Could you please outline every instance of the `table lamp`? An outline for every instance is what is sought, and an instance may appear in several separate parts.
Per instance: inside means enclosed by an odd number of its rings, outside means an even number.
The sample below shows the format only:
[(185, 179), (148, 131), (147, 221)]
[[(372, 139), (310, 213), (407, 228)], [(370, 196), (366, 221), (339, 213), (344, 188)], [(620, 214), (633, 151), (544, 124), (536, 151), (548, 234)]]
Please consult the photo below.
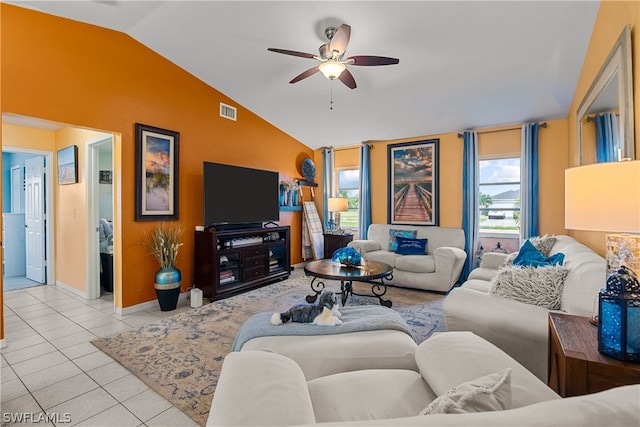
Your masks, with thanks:
[(598, 350), (602, 353), (623, 361), (640, 361), (640, 293), (636, 275), (640, 272), (640, 161), (624, 161), (622, 162), (604, 162), (572, 168), (565, 170), (565, 227), (568, 229), (624, 233), (622, 234), (606, 234), (606, 244), (607, 276), (603, 282), (607, 286), (599, 292), (598, 307)]
[(348, 199), (340, 197), (329, 197), (327, 204), (327, 209), (330, 213), (330, 219), (328, 223), (328, 227), (330, 231), (335, 231), (336, 229), (335, 212), (344, 212), (348, 211)]

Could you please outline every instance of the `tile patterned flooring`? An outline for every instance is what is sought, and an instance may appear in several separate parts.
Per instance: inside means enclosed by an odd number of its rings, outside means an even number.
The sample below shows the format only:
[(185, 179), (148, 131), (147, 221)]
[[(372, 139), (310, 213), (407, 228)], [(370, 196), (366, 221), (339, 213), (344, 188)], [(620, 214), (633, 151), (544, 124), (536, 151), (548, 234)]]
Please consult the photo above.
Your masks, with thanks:
[[(4, 292), (5, 347), (1, 351), (0, 390), (1, 400), (0, 425), (124, 426), (198, 426), (194, 422), (111, 358), (92, 345), (90, 340), (115, 334), (122, 330), (191, 309), (187, 300), (181, 300), (177, 309), (170, 312), (162, 312), (157, 308), (124, 315), (114, 314), (112, 294), (96, 300), (88, 300), (56, 286), (48, 285)], [(54, 417), (53, 422), (7, 422), (8, 418), (25, 412), (36, 419), (44, 415)], [(70, 420), (65, 419), (67, 413)]]

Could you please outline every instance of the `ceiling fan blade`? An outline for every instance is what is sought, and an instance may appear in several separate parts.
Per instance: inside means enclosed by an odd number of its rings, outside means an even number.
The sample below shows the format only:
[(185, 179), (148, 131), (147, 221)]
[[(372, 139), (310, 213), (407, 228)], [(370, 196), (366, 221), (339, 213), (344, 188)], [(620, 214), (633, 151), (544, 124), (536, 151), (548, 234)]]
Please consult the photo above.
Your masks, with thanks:
[(307, 70), (297, 76), (288, 83), (292, 84), (304, 79), (313, 75), (319, 71), (318, 67), (314, 67), (312, 68)]
[(357, 86), (355, 80), (353, 76), (349, 71), (348, 69), (344, 69), (338, 78), (344, 84), (351, 89), (355, 89)]
[(350, 37), (351, 28), (348, 24), (343, 24), (337, 29), (330, 42), (330, 52), (338, 51), (339, 55), (343, 55), (346, 50)]
[(372, 66), (391, 65), (399, 63), (399, 59), (395, 58), (375, 56), (363, 55), (358, 56), (353, 56), (346, 59), (345, 61), (349, 61), (350, 65), (363, 66)]
[(314, 59), (315, 55), (307, 53), (289, 50), (280, 49), (274, 48), (268, 48), (268, 51), (284, 54), (289, 55), (306, 58), (310, 59)]

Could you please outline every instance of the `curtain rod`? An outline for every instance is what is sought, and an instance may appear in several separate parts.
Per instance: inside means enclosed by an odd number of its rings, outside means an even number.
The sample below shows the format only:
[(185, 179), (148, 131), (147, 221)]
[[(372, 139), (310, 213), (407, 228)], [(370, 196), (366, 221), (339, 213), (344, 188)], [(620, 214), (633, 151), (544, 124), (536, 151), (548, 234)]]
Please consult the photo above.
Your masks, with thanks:
[[(319, 148), (320, 150), (325, 149), (336, 151), (356, 150), (360, 148), (360, 146), (365, 144), (362, 144), (359, 146), (355, 146), (341, 147), (337, 148), (325, 146)], [(371, 150), (375, 147), (371, 144), (367, 144), (366, 145), (368, 145)]]
[[(595, 114), (591, 116), (587, 116), (586, 121), (589, 122), (595, 122), (596, 118), (598, 115), (599, 114)], [(615, 114), (616, 117), (619, 117), (619, 114)]]
[[(484, 134), (502, 132), (506, 131), (519, 130), (521, 129), (521, 125), (520, 127), (514, 127), (496, 130), (480, 131), (476, 132), (479, 134)], [(540, 122), (537, 123), (543, 128), (547, 128), (547, 122), (538, 123)], [(463, 138), (464, 134), (462, 133), (458, 133), (458, 138)]]

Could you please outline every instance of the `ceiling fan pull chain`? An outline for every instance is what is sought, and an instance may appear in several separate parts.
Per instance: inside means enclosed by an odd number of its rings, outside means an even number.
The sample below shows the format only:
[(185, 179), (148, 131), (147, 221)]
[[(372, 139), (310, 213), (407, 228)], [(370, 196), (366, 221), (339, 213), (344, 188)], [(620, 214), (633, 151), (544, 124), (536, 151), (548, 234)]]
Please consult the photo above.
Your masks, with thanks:
[(330, 80), (330, 110), (333, 110), (333, 80)]

